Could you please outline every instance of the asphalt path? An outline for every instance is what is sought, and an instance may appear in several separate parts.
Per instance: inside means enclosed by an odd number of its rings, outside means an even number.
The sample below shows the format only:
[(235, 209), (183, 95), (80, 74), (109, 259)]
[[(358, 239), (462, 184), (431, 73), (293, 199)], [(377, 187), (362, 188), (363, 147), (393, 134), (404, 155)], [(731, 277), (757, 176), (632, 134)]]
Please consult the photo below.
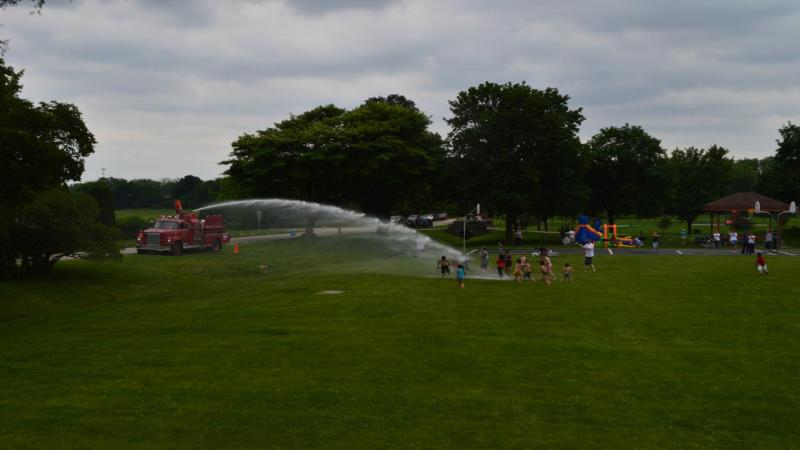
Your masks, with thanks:
[[(602, 255), (620, 256), (629, 255), (651, 255), (684, 256), (754, 256), (741, 253), (741, 249), (732, 250), (725, 248), (716, 249), (696, 248), (660, 248), (657, 252), (650, 248), (607, 248), (600, 246), (595, 248), (595, 256)], [(779, 250), (768, 250), (761, 248), (756, 248), (756, 250), (770, 256), (800, 256), (800, 249), (788, 248), (782, 248)], [(560, 246), (547, 249), (555, 254), (584, 255), (584, 249), (580, 247), (576, 246), (566, 247)], [(538, 253), (538, 249), (519, 249), (511, 248), (511, 253)]]

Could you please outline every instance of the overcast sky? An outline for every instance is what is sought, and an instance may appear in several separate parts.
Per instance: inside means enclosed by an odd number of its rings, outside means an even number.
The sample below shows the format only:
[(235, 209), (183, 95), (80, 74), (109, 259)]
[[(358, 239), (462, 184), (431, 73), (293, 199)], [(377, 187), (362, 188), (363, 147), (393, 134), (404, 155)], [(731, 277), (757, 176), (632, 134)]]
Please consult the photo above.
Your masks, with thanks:
[(220, 176), (232, 142), (238, 135), (270, 127), (273, 123), (325, 103), (352, 109), (368, 97), (400, 93), (415, 101), (432, 119), (434, 131), (447, 134), (448, 101), (464, 90), (485, 81), (526, 82), (536, 88), (554, 87), (571, 96), (571, 107), (583, 107), (586, 118), (580, 134), (584, 141), (608, 125), (639, 124), (668, 148), (721, 144), (737, 157), (761, 157), (773, 154), (779, 128), (788, 121), (800, 122), (800, 0), (663, 0), (562, 0), (558, 1), (494, 0), (319, 0), (291, 1), (49, 0), (39, 16), (27, 5), (0, 11), (0, 38), (11, 39), (6, 62), (25, 71), (23, 96), (34, 101), (55, 100), (77, 104), (98, 140), (95, 154), (88, 159), (84, 180), (97, 179), (105, 167), (108, 177), (161, 179), (193, 174), (205, 179)]

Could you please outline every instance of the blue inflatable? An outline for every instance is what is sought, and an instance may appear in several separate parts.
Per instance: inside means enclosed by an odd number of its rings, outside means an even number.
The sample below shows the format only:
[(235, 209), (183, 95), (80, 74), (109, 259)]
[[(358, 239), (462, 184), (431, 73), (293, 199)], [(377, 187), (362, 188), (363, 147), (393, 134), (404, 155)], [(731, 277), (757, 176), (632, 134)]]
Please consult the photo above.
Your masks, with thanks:
[(578, 225), (575, 230), (576, 234), (575, 238), (577, 242), (583, 245), (589, 242), (593, 242), (603, 238), (603, 234), (596, 230), (602, 225), (598, 219), (595, 220), (595, 228), (589, 225), (589, 217), (585, 215), (581, 215), (578, 219)]

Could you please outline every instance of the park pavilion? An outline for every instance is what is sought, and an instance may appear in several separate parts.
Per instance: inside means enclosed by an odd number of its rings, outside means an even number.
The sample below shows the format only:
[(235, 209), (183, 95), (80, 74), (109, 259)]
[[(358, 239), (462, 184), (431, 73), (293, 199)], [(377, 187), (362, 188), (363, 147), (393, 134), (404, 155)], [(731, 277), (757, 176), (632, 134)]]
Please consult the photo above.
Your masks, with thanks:
[(712, 231), (721, 229), (721, 216), (728, 215), (733, 219), (742, 214), (753, 214), (755, 205), (758, 200), (761, 211), (770, 213), (770, 228), (772, 228), (772, 215), (789, 210), (789, 205), (785, 203), (755, 192), (738, 192), (705, 204), (702, 209), (710, 214)]

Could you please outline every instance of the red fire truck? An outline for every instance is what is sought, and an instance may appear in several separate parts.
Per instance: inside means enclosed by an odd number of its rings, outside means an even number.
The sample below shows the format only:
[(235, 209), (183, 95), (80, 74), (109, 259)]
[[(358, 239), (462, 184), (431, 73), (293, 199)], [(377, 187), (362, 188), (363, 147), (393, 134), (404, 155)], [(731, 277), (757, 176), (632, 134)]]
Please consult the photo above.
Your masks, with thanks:
[(210, 215), (200, 220), (196, 213), (188, 213), (183, 211), (180, 201), (175, 201), (176, 212), (175, 216), (162, 216), (157, 219), (152, 227), (139, 232), (137, 239), (137, 253), (156, 252), (169, 252), (175, 256), (180, 255), (184, 249), (201, 249), (219, 251), (223, 245), (230, 242), (230, 235), (226, 232), (223, 215)]

